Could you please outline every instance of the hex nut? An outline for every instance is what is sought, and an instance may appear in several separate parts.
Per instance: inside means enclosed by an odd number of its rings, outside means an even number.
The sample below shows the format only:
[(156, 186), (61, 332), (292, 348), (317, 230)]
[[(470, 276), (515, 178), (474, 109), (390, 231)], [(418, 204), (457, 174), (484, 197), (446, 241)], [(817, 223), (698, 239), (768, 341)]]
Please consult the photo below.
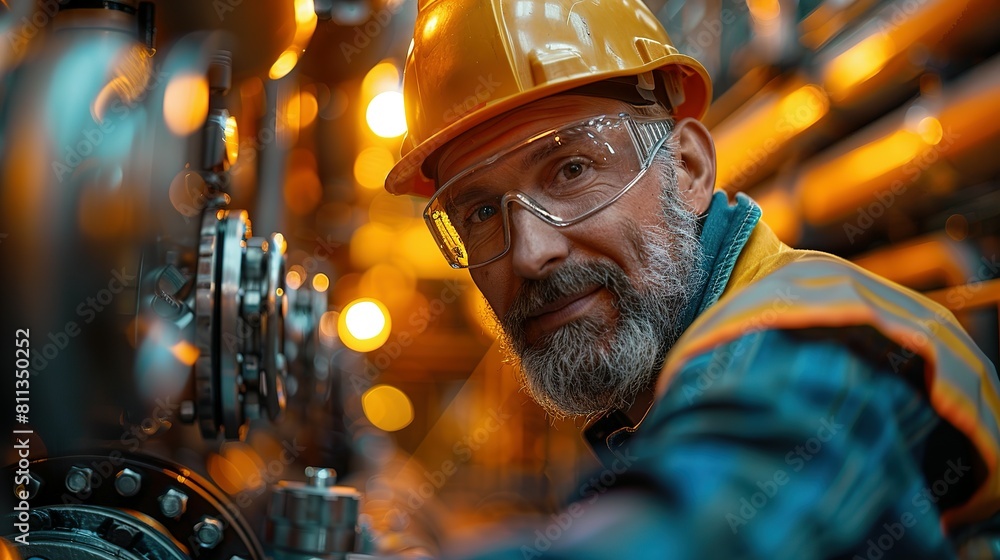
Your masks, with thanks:
[(67, 490), (75, 494), (88, 493), (91, 489), (91, 482), (93, 474), (93, 470), (86, 467), (72, 466), (66, 476), (65, 483)]
[(122, 497), (128, 497), (135, 496), (140, 491), (142, 478), (140, 474), (126, 467), (117, 474), (114, 484), (116, 490)]
[(207, 549), (213, 548), (221, 542), (223, 534), (223, 523), (214, 517), (206, 516), (198, 523), (194, 527), (196, 538), (200, 546)]
[(183, 493), (172, 488), (158, 498), (161, 513), (167, 517), (177, 519), (186, 511), (186, 505), (189, 497)]

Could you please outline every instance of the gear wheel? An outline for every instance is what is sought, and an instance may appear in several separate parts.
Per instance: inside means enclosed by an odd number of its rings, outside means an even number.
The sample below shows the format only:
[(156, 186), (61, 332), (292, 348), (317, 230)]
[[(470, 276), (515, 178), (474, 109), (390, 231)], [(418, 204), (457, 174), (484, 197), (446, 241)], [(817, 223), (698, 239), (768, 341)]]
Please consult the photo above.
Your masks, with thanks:
[(283, 378), (286, 374), (283, 338), (283, 321), (286, 305), (284, 278), (284, 241), (280, 234), (273, 234), (267, 239), (252, 237), (251, 223), (243, 210), (218, 210), (203, 215), (196, 281), (196, 339), (200, 355), (195, 365), (196, 408), (202, 433), (207, 438), (216, 438), (221, 432), (225, 438), (237, 438), (241, 427), (250, 420), (266, 415), (275, 420), (284, 409)]

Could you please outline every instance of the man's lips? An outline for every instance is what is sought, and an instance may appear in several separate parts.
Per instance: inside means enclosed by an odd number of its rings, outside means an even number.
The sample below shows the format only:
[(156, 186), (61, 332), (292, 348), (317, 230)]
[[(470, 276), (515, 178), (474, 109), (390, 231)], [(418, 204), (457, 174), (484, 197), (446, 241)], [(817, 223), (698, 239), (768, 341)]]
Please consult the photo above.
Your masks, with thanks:
[(524, 326), (527, 342), (532, 345), (537, 339), (582, 316), (587, 312), (598, 298), (603, 287), (598, 285), (572, 295), (564, 296), (554, 301), (548, 303), (532, 311), (525, 320)]

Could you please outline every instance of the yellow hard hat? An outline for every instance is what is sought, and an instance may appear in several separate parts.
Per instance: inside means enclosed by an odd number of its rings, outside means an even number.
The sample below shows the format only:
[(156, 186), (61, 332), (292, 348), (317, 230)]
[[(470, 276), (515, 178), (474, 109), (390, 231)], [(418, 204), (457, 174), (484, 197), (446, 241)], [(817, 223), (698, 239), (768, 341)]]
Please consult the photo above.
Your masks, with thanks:
[(425, 160), (448, 141), (495, 116), (544, 97), (579, 87), (633, 75), (633, 83), (665, 97), (675, 117), (702, 118), (711, 100), (711, 80), (701, 63), (676, 51), (662, 26), (641, 0), (420, 0), (414, 35), (406, 61), (403, 84), (408, 130), (401, 149), (402, 157), (386, 177), (386, 190), (395, 194), (433, 195), (436, 187), (423, 168)]

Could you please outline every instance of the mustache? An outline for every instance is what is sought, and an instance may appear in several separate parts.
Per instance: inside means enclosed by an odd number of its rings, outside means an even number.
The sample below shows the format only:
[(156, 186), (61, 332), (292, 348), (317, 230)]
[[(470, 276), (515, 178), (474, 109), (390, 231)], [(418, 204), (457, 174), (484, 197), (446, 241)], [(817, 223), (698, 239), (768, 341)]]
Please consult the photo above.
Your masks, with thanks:
[(539, 280), (526, 280), (515, 295), (507, 312), (501, 320), (502, 327), (516, 340), (523, 339), (523, 324), (533, 312), (543, 306), (564, 297), (576, 294), (598, 287), (606, 287), (615, 297), (615, 305), (618, 306), (627, 292), (626, 288), (630, 283), (624, 271), (614, 263), (602, 260), (589, 263), (566, 263), (547, 277)]

